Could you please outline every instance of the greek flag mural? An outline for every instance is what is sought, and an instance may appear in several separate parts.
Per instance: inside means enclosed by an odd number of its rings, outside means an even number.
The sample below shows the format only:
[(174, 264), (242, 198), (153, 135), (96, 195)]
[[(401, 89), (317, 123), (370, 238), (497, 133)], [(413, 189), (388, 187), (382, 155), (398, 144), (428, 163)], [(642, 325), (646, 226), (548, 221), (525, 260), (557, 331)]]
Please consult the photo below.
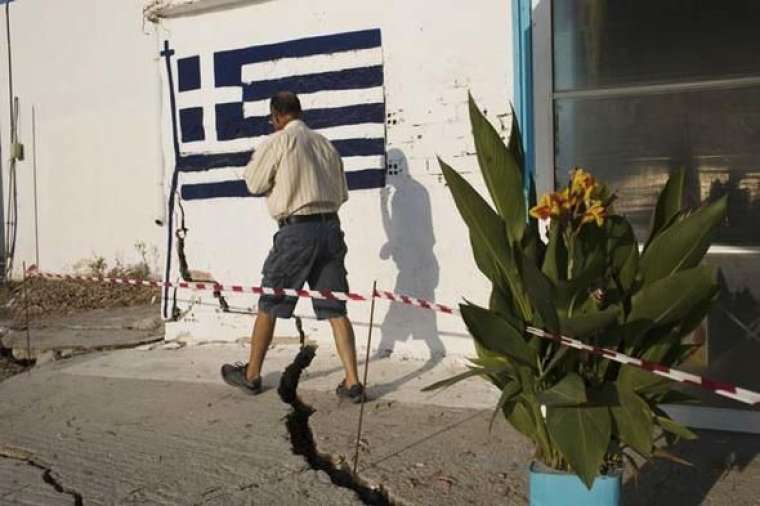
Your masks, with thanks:
[(169, 226), (166, 278), (170, 276), (175, 207), (178, 199), (189, 202), (206, 202), (218, 206), (226, 200), (256, 197), (249, 193), (241, 175), (258, 143), (273, 131), (269, 121), (269, 100), (276, 91), (287, 90), (298, 94), (302, 104), (305, 124), (331, 140), (342, 156), (349, 190), (380, 188), (385, 185), (385, 106), (381, 36), (379, 28), (315, 36), (246, 47), (221, 47), (187, 53), (165, 41), (161, 53), (168, 91), (174, 163), (168, 198)]
[[(176, 71), (174, 98), (176, 170), (184, 174), (179, 189), (183, 199), (188, 200), (250, 196), (243, 181), (220, 169), (246, 166), (258, 139), (273, 132), (269, 120), (269, 100), (276, 91), (288, 90), (299, 94), (303, 106), (305, 123), (331, 140), (343, 157), (349, 190), (383, 187), (385, 183), (385, 108), (380, 30), (361, 31), (326, 35), (236, 49), (221, 50), (211, 54), (190, 56), (171, 61), (172, 51), (167, 42), (162, 53), (167, 61), (167, 72)], [(201, 58), (213, 58), (213, 79), (202, 79)], [(218, 177), (193, 177), (193, 173), (215, 171)]]

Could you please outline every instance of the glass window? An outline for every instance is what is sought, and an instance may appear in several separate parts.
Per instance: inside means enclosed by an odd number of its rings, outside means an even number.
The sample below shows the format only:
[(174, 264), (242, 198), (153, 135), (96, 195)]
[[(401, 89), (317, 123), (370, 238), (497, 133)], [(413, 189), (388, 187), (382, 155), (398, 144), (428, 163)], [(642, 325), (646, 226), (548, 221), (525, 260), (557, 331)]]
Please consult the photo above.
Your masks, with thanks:
[[(640, 242), (646, 239), (656, 198), (671, 171), (682, 167), (687, 170), (687, 206), (691, 208), (728, 194), (728, 214), (705, 261), (720, 266), (721, 295), (709, 317), (693, 340), (704, 345), (689, 364), (700, 373), (756, 390), (760, 389), (760, 373), (755, 362), (760, 353), (760, 0), (552, 0), (552, 27), (555, 182), (563, 185), (572, 167), (581, 166), (609, 183), (617, 193), (616, 210), (631, 219)], [(708, 394), (703, 398), (711, 404), (735, 408), (743, 406)]]
[(640, 241), (644, 241), (648, 233), (649, 219), (658, 194), (673, 169), (687, 168), (687, 205), (694, 207), (707, 200), (713, 200), (725, 194), (729, 195), (729, 209), (727, 221), (715, 241), (724, 245), (760, 246), (760, 111), (760, 86), (735, 89), (604, 98), (564, 98), (555, 100), (555, 123), (558, 133), (556, 141), (556, 181), (564, 181), (573, 167), (579, 166), (592, 171), (599, 178), (609, 182), (619, 195), (615, 210), (630, 217)]
[(664, 82), (676, 82), (756, 75), (760, 74), (760, 2), (756, 0), (555, 0), (553, 4), (554, 58), (555, 90), (561, 91)]

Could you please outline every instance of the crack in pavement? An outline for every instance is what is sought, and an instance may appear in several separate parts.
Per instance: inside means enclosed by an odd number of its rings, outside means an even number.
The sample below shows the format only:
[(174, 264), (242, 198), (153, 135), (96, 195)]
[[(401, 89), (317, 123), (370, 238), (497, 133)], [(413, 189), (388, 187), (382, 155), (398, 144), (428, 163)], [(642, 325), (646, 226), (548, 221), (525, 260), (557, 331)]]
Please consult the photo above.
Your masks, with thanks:
[(59, 493), (70, 495), (74, 500), (75, 506), (83, 506), (84, 503), (82, 495), (74, 489), (64, 487), (54, 475), (52, 469), (41, 464), (33, 459), (33, 454), (24, 450), (17, 448), (5, 446), (0, 447), (0, 458), (4, 458), (24, 462), (28, 465), (37, 469), (43, 471), (42, 477), (43, 481), (55, 489)]
[(297, 388), (301, 373), (311, 364), (315, 354), (315, 347), (309, 344), (301, 349), (292, 363), (285, 370), (282, 375), (278, 390), (281, 400), (292, 407), (292, 411), (288, 414), (285, 421), (291, 440), (293, 453), (304, 457), (311, 468), (317, 471), (323, 471), (327, 474), (334, 485), (354, 491), (365, 504), (381, 506), (402, 506), (403, 502), (391, 498), (389, 492), (381, 485), (374, 487), (359, 476), (354, 474), (346, 463), (337, 464), (333, 459), (318, 452), (312, 431), (309, 425), (309, 419), (315, 410), (301, 401), (297, 394)]

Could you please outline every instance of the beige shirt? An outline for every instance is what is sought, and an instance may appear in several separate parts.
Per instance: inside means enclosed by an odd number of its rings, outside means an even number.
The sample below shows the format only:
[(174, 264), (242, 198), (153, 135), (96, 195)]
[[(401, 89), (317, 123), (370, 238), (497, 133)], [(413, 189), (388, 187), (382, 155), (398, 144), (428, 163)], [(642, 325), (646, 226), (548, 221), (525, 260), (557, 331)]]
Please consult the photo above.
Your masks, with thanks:
[(281, 219), (294, 214), (299, 215), (334, 212), (348, 199), (348, 191), (341, 158), (334, 146), (323, 136), (311, 130), (301, 120), (292, 120), (282, 130), (275, 133), (265, 140), (254, 153), (244, 172), (244, 179), (250, 192), (256, 194), (266, 194), (267, 205), (271, 216), (275, 219)]

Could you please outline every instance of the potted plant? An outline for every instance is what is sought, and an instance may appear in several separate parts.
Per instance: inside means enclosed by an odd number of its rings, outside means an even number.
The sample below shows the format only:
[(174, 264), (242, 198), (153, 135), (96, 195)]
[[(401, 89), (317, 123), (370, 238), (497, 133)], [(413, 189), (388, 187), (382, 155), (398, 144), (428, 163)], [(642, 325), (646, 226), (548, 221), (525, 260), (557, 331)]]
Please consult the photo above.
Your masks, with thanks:
[[(614, 212), (614, 194), (585, 171), (576, 168), (566, 186), (535, 201), (533, 180), (524, 181), (524, 159), (518, 125), (514, 119), (506, 145), (470, 97), (470, 116), (480, 169), (493, 205), (489, 204), (466, 180), (440, 159), (444, 177), (469, 231), (470, 243), (477, 266), (493, 285), (488, 308), (467, 302), (460, 306), (462, 317), (474, 340), (477, 355), (469, 371), (426, 388), (435, 390), (471, 376), (482, 376), (502, 391), (493, 416), (501, 412), (512, 426), (535, 443), (535, 461), (531, 466), (531, 503), (538, 505), (569, 504), (619, 504), (623, 461), (636, 465), (634, 458), (673, 457), (664, 449), (678, 438), (694, 439), (694, 433), (669, 418), (657, 404), (686, 401), (687, 397), (665, 379), (650, 372), (613, 362), (600, 355), (581, 352), (525, 332), (530, 326), (668, 366), (678, 366), (695, 348), (683, 341), (704, 318), (718, 291), (716, 269), (700, 263), (726, 210), (725, 197), (691, 212), (683, 207), (684, 171), (675, 171), (659, 195), (649, 235), (641, 251), (629, 221)], [(538, 218), (549, 221), (546, 243), (540, 238)]]

